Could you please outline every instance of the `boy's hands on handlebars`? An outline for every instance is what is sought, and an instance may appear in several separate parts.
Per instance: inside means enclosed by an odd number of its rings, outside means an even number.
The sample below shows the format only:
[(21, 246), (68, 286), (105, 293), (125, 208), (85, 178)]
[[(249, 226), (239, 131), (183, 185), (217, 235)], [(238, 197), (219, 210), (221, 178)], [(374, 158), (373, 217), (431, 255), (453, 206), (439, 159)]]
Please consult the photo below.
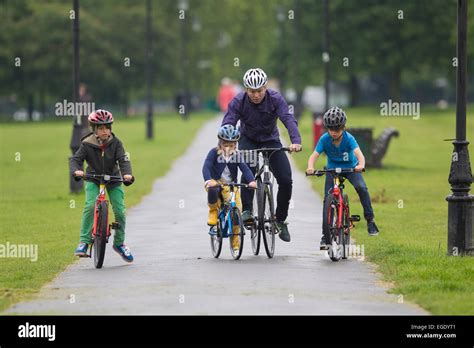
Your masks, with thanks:
[(210, 180), (205, 183), (205, 187), (208, 188), (217, 186), (217, 181), (216, 181), (212, 179)]
[(307, 174), (309, 175), (314, 174), (315, 170), (314, 168), (307, 168), (306, 170), (306, 174)]
[(84, 176), (84, 172), (80, 170), (76, 170), (74, 173), (74, 176), (77, 177), (82, 177)]
[(356, 172), (360, 172), (364, 171), (365, 167), (366, 166), (358, 165), (354, 168), (355, 173)]
[(291, 144), (289, 147), (290, 151), (293, 152), (298, 152), (302, 151), (302, 145), (300, 144)]
[(256, 181), (253, 181), (249, 183), (248, 186), (250, 188), (256, 189), (257, 188), (257, 184)]
[(124, 174), (126, 175), (123, 175), (123, 182), (125, 186), (129, 186), (134, 183), (135, 179), (133, 175), (128, 174)]

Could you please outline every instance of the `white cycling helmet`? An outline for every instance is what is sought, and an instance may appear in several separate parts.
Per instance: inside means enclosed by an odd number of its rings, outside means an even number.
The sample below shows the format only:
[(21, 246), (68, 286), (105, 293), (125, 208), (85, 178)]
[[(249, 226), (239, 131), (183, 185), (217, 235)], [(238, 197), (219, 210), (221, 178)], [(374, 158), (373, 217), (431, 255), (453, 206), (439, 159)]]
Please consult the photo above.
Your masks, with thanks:
[(243, 83), (245, 88), (258, 89), (267, 84), (267, 76), (265, 72), (261, 69), (259, 68), (251, 68), (245, 73), (243, 79)]

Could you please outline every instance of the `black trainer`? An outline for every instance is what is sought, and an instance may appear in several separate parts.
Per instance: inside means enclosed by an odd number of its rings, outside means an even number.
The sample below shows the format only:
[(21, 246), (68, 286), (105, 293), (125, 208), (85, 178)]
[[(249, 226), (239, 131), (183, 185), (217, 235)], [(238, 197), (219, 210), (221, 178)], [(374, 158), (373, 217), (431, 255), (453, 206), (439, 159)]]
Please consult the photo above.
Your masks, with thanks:
[(327, 244), (324, 234), (321, 238), (320, 245), (320, 250), (328, 250), (329, 248), (328, 242)]
[(377, 225), (376, 225), (374, 220), (371, 220), (367, 222), (367, 227), (369, 236), (374, 236), (378, 235), (379, 231)]
[(291, 238), (289, 233), (287, 225), (289, 223), (283, 222), (279, 222), (277, 221), (275, 225), (276, 225), (276, 228), (279, 233), (279, 235), (280, 239), (286, 242), (290, 242)]

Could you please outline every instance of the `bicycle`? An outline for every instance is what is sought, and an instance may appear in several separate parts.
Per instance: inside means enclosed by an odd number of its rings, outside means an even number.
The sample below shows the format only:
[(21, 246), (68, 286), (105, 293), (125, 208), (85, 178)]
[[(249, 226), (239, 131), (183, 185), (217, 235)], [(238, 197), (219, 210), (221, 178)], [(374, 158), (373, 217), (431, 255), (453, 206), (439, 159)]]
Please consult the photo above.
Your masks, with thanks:
[(105, 256), (106, 245), (111, 234), (111, 229), (115, 230), (120, 228), (120, 224), (117, 222), (108, 223), (108, 208), (109, 204), (105, 193), (106, 183), (113, 182), (123, 182), (126, 186), (131, 185), (134, 181), (124, 181), (121, 176), (115, 176), (100, 174), (86, 174), (85, 172), (83, 176), (73, 176), (75, 180), (88, 180), (97, 179), (100, 181), (99, 188), (99, 193), (96, 199), (94, 210), (94, 214), (93, 227), (91, 233), (92, 241), (92, 245), (86, 257), (92, 258), (92, 249), (94, 249), (94, 264), (95, 268), (102, 268)]
[[(225, 201), (221, 196), (222, 205), (218, 213), (218, 222), (216, 226), (211, 226), (209, 231), (211, 246), (211, 250), (214, 257), (218, 258), (220, 255), (222, 247), (223, 238), (229, 238), (232, 257), (236, 260), (240, 259), (242, 253), (245, 233), (240, 210), (236, 204), (236, 197), (235, 188), (240, 187), (250, 188), (247, 184), (229, 183), (227, 184), (222, 184), (214, 186), (223, 188), (227, 186), (230, 188), (231, 196), (230, 201)], [(239, 249), (236, 251), (233, 247), (232, 238), (239, 238)], [(239, 233), (236, 235), (234, 234), (233, 227), (239, 225)]]
[(360, 220), (360, 215), (350, 215), (349, 200), (348, 195), (343, 192), (345, 178), (342, 174), (355, 172), (354, 168), (336, 168), (332, 169), (318, 170), (312, 174), (306, 173), (306, 176), (322, 176), (328, 173), (334, 174), (333, 183), (333, 188), (329, 191), (324, 203), (323, 214), (323, 236), (329, 236), (329, 246), (328, 253), (331, 260), (337, 262), (341, 259), (347, 259), (349, 252), (350, 240), (350, 230), (356, 226), (352, 223)]
[(275, 249), (275, 235), (277, 232), (275, 224), (276, 222), (273, 193), (273, 183), (271, 179), (271, 174), (269, 160), (271, 155), (277, 151), (284, 151), (291, 152), (289, 147), (284, 147), (280, 148), (263, 148), (252, 150), (241, 150), (243, 151), (254, 152), (258, 154), (262, 154), (260, 165), (257, 169), (255, 176), (257, 184), (257, 191), (254, 197), (252, 214), (254, 218), (252, 222), (248, 222), (244, 225), (251, 232), (251, 240), (253, 255), (259, 255), (261, 235), (263, 238), (265, 250), (268, 258), (273, 258)]

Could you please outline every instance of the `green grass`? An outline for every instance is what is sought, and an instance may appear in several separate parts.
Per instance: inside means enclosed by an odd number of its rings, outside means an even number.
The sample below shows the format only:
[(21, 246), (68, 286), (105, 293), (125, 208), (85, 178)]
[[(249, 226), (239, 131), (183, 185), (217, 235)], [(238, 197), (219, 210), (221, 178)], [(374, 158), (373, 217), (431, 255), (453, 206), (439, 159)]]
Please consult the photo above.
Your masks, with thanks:
[[(84, 198), (83, 194), (75, 195), (69, 193), (68, 160), (70, 153), (69, 145), (72, 129), (70, 121), (58, 122), (16, 124), (0, 124), (0, 244), (38, 244), (38, 261), (34, 262), (24, 258), (0, 258), (0, 312), (13, 303), (29, 298), (39, 291), (41, 286), (50, 281), (68, 265), (74, 261), (73, 251), (79, 239), (79, 231)], [(174, 160), (178, 158), (190, 144), (197, 130), (212, 115), (208, 114), (193, 114), (189, 122), (183, 122), (177, 114), (160, 114), (155, 119), (155, 140), (149, 141), (145, 140), (145, 122), (143, 118), (129, 119), (119, 119), (114, 126), (113, 132), (123, 141), (125, 148), (130, 154), (133, 171), (136, 178), (135, 184), (126, 188), (126, 205), (130, 207), (138, 203), (142, 196), (150, 192), (154, 179), (165, 174)], [(20, 154), (21, 160), (15, 161), (16, 152)], [(73, 200), (76, 208), (70, 208)]]
[[(376, 138), (385, 127), (393, 126), (400, 131), (400, 137), (392, 139), (381, 169), (368, 169), (364, 176), (372, 198), (377, 223), (381, 232), (378, 237), (368, 237), (365, 221), (359, 223), (353, 234), (357, 244), (364, 245), (365, 258), (377, 264), (384, 280), (395, 284), (390, 291), (395, 294), (401, 294), (405, 300), (417, 303), (433, 314), (444, 315), (474, 315), (474, 257), (447, 257), (447, 207), (446, 196), (451, 193), (448, 178), (453, 145), (442, 140), (455, 138), (455, 110), (438, 111), (432, 108), (422, 109), (420, 120), (414, 120), (408, 117), (379, 117), (379, 108), (356, 108), (347, 110), (348, 120), (347, 127), (373, 127)], [(312, 121), (310, 115), (306, 114), (300, 121), (300, 128), (303, 138), (304, 153), (292, 156), (302, 170), (306, 169), (308, 157), (313, 150)], [(363, 211), (356, 193), (351, 185), (347, 183), (346, 190), (351, 200), (351, 213), (363, 215)], [(313, 186), (321, 196), (323, 192), (324, 178), (311, 178)], [(326, 159), (323, 155), (316, 164), (315, 168), (322, 168), (326, 163)], [(472, 141), (473, 127), (468, 118), (468, 137)], [(473, 152), (471, 144), (471, 159)]]

